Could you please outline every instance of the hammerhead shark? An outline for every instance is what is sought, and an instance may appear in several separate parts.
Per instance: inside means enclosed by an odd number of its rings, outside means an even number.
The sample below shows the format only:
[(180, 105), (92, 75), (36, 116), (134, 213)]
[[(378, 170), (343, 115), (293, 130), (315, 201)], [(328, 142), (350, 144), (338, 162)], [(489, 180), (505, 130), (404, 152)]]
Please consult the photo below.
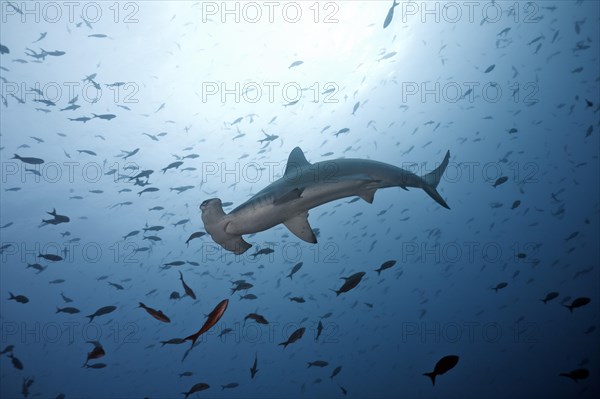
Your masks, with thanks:
[(223, 248), (236, 254), (242, 254), (252, 246), (243, 239), (242, 235), (264, 231), (282, 223), (299, 238), (309, 243), (316, 243), (317, 239), (308, 221), (308, 211), (322, 204), (346, 197), (357, 196), (369, 203), (373, 202), (376, 190), (389, 187), (400, 187), (406, 190), (410, 187), (421, 188), (441, 206), (450, 210), (448, 205), (436, 189), (449, 161), (450, 155), (449, 150), (438, 168), (422, 176), (389, 164), (365, 159), (339, 159), (320, 162), (312, 164), (307, 161), (302, 150), (298, 146), (290, 152), (284, 175), (228, 214), (223, 211), (221, 199), (217, 198), (207, 199), (200, 205), (205, 231)]

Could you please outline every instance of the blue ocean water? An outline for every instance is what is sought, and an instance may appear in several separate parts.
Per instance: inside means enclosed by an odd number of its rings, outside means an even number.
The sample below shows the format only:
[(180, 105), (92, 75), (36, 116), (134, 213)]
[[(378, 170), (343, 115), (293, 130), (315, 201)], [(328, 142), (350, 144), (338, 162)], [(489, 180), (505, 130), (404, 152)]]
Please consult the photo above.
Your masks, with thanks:
[[(599, 389), (599, 132), (600, 128), (599, 3), (594, 1), (494, 2), (401, 2), (379, 1), (245, 2), (172, 1), (72, 2), (0, 1), (1, 148), (0, 257), (0, 397), (65, 398), (399, 398), (597, 397)], [(360, 197), (364, 192), (310, 209), (308, 220), (319, 242), (304, 242), (282, 225), (242, 237), (253, 247), (238, 256), (220, 246), (206, 232), (199, 207), (206, 199), (221, 198), (226, 214), (284, 175), (289, 154), (298, 146), (310, 163), (346, 158), (381, 161), (423, 176), (439, 166), (448, 150), (451, 157), (437, 189), (451, 209), (445, 209), (418, 187), (377, 189), (372, 205)], [(195, 334), (222, 300), (230, 301), (221, 318), (191, 346), (191, 341), (163, 343)], [(352, 274), (365, 272), (357, 285), (346, 292), (338, 291)], [(377, 181), (367, 169), (347, 178), (353, 182)], [(280, 345), (303, 327), (303, 336), (286, 346)], [(155, 318), (138, 305), (164, 312)], [(436, 372), (435, 385), (424, 373)], [(321, 174), (322, 188), (332, 187)]]

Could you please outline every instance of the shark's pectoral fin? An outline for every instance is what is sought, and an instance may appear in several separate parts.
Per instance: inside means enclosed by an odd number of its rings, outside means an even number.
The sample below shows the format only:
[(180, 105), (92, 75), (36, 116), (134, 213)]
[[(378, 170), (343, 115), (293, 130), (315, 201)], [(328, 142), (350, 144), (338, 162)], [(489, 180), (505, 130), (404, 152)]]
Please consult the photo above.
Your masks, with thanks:
[(247, 251), (252, 245), (248, 243), (240, 236), (231, 236), (226, 239), (220, 242), (223, 248), (232, 252), (237, 255), (241, 254)]
[(286, 193), (282, 196), (274, 200), (274, 205), (280, 205), (293, 200), (299, 199), (301, 195), (304, 190), (304, 188), (296, 188)]
[(308, 221), (308, 212), (304, 212), (296, 216), (287, 220), (283, 223), (291, 232), (299, 238), (309, 243), (317, 243), (316, 237)]

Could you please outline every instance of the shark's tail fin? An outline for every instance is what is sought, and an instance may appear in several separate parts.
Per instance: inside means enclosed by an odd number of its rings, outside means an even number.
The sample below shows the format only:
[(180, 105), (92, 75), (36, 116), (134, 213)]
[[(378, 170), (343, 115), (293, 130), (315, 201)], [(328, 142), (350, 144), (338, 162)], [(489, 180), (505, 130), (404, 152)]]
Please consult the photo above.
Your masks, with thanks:
[(423, 176), (422, 175), (423, 185), (423, 190), (439, 204), (445, 208), (450, 209), (450, 208), (446, 202), (437, 191), (436, 189), (446, 168), (448, 165), (450, 157), (449, 151), (447, 151), (445, 157), (440, 166), (433, 171)]
[(243, 240), (242, 236), (228, 233), (226, 230), (229, 223), (227, 216), (223, 210), (221, 200), (217, 198), (213, 198), (205, 201), (199, 206), (202, 212), (202, 219), (206, 230), (213, 240), (227, 250), (231, 251), (236, 254), (241, 254), (247, 251), (252, 245)]

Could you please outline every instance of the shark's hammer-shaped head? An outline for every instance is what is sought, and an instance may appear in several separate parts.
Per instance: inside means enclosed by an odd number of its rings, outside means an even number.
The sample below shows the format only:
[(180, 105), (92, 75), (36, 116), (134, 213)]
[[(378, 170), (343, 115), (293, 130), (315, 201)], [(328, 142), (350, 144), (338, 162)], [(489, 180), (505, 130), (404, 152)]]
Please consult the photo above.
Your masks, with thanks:
[(244, 241), (241, 236), (227, 233), (227, 227), (230, 222), (222, 207), (222, 201), (218, 198), (213, 198), (204, 201), (200, 206), (200, 210), (202, 211), (202, 219), (206, 232), (211, 236), (213, 240), (224, 248), (237, 254), (241, 254), (251, 247), (251, 245)]

